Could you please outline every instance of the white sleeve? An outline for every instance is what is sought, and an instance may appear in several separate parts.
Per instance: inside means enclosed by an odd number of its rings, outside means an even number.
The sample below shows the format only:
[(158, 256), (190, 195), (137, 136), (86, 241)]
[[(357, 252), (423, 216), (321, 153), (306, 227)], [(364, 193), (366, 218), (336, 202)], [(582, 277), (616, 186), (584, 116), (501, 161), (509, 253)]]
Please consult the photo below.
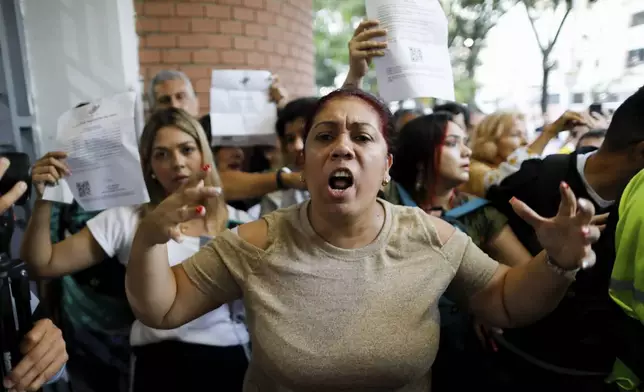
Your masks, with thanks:
[(119, 260), (124, 264), (128, 261), (122, 259), (125, 249), (129, 250), (136, 228), (138, 210), (134, 207), (118, 207), (105, 210), (87, 222), (87, 226), (93, 237), (109, 257), (119, 256)]

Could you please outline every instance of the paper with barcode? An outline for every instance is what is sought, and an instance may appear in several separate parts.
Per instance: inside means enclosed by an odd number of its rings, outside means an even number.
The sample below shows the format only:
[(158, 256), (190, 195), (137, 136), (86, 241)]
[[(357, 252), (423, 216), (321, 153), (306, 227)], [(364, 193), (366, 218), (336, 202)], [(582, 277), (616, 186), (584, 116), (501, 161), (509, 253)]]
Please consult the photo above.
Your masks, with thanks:
[(448, 48), (448, 32), (447, 19), (438, 0), (366, 0), (367, 18), (380, 20), (380, 27), (387, 30), (388, 47), (385, 52), (385, 57), (374, 58), (379, 93), (384, 100), (389, 101), (431, 97), (454, 101), (454, 83)]
[(272, 76), (269, 71), (261, 70), (212, 70), (210, 97), (210, 116), (213, 140), (213, 146), (237, 146), (274, 145), (276, 141), (275, 125), (277, 118), (277, 105), (269, 100), (269, 88), (272, 82)]
[(114, 207), (136, 205), (149, 202), (149, 195), (144, 181), (138, 149), (138, 141), (135, 123), (135, 110), (136, 92), (127, 92), (93, 102), (88, 105), (68, 111), (59, 117), (56, 142), (61, 150), (69, 153), (66, 162), (72, 174), (59, 181), (58, 186), (45, 189), (44, 199), (70, 204), (69, 193), (85, 211), (96, 211)]

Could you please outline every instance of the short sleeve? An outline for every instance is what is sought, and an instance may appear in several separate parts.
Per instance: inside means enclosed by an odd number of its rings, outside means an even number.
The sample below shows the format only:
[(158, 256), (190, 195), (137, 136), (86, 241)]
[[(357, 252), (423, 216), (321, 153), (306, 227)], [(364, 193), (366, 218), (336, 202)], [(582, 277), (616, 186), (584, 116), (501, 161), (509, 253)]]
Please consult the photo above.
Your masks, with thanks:
[(132, 207), (118, 207), (103, 211), (87, 222), (87, 227), (96, 241), (101, 247), (108, 257), (118, 256), (119, 262), (126, 264), (129, 258), (129, 249), (131, 245), (138, 221), (136, 208)]
[(230, 302), (242, 297), (242, 285), (247, 274), (248, 259), (257, 259), (259, 250), (254, 252), (243, 248), (252, 246), (249, 244), (245, 247), (239, 246), (244, 241), (235, 233), (229, 230), (216, 237), (207, 244), (201, 247), (199, 251), (185, 261), (181, 265), (189, 279), (200, 291), (222, 303)]
[(455, 231), (451, 238), (446, 242), (442, 249), (448, 259), (456, 268), (456, 272), (452, 281), (449, 285), (446, 294), (449, 298), (455, 301), (459, 306), (466, 307), (471, 297), (485, 287), (492, 278), (500, 264), (491, 258), (475, 245), (467, 235), (459, 231)]

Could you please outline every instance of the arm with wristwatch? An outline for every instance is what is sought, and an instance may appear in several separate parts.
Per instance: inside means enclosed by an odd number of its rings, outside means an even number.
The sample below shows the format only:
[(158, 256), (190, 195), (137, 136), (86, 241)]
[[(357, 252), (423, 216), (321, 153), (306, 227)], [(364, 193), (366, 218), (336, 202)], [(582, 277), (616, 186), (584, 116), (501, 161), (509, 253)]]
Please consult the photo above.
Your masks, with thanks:
[(306, 186), (301, 180), (299, 172), (291, 172), (289, 168), (283, 167), (275, 172), (259, 173), (249, 173), (237, 171), (224, 171), (220, 172), (220, 177), (222, 182), (224, 195), (227, 200), (239, 200), (257, 198), (278, 190), (289, 189), (298, 189), (305, 190)]

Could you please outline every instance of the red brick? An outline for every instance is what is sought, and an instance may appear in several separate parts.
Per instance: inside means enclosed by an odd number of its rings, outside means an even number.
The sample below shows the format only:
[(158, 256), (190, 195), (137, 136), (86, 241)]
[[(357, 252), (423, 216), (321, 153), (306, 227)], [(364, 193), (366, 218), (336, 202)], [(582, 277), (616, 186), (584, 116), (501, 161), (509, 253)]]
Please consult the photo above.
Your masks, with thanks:
[(266, 0), (266, 8), (267, 10), (272, 12), (279, 13), (281, 12), (282, 4), (281, 2), (284, 0)]
[(208, 40), (208, 47), (213, 48), (227, 49), (232, 47), (232, 37), (223, 35), (209, 35)]
[(164, 70), (168, 69), (167, 66), (163, 65), (164, 66), (159, 65), (156, 65), (152, 66), (148, 66), (147, 69), (147, 74), (146, 78), (147, 78), (145, 86), (147, 87), (148, 85), (149, 80), (153, 79), (156, 74)]
[(139, 59), (141, 63), (146, 64), (159, 63), (161, 60), (161, 55), (159, 50), (151, 50), (146, 49), (139, 51)]
[(233, 46), (235, 49), (246, 50), (254, 50), (256, 46), (256, 40), (252, 38), (244, 37), (234, 37)]
[(280, 28), (275, 26), (268, 26), (267, 29), (267, 35), (268, 39), (273, 40), (279, 42), (283, 40), (283, 29)]
[(233, 10), (233, 18), (237, 20), (248, 21), (255, 21), (256, 17), (255, 12), (254, 10), (242, 7), (235, 7)]
[(257, 48), (259, 51), (268, 52), (274, 52), (275, 50), (275, 46), (273, 41), (259, 40), (261, 41), (257, 41)]
[(148, 16), (170, 16), (174, 15), (175, 9), (175, 4), (172, 2), (146, 2), (143, 9), (143, 13)]
[(172, 34), (147, 34), (146, 37), (146, 46), (152, 48), (176, 48), (176, 36)]
[(206, 93), (210, 91), (211, 84), (210, 82), (210, 78), (201, 78), (203, 79), (193, 80), (193, 82), (194, 86), (197, 93)]
[(204, 34), (190, 34), (188, 35), (182, 35), (178, 36), (178, 46), (182, 48), (205, 48), (209, 46), (209, 36)]
[(247, 23), (245, 26), (245, 34), (248, 36), (262, 37), (266, 37), (267, 33), (266, 32), (266, 27), (262, 25), (251, 23)]
[(277, 52), (278, 53), (281, 55), (288, 55), (289, 51), (289, 47), (286, 43), (282, 42), (277, 42), (276, 46)]
[(180, 70), (184, 72), (191, 80), (196, 80), (202, 78), (208, 78), (211, 76), (212, 68), (208, 66), (194, 65), (185, 65), (180, 67)]
[(134, 6), (135, 8), (135, 14), (136, 14), (138, 18), (138, 16), (143, 15), (144, 11), (143, 11), (144, 9), (143, 4), (139, 2), (135, 2)]
[(192, 32), (205, 33), (218, 32), (218, 22), (213, 19), (193, 19), (191, 24), (191, 28)]
[(253, 8), (260, 9), (264, 9), (265, 7), (264, 0), (243, 0), (243, 4), (248, 7)]
[(160, 19), (160, 32), (190, 32), (190, 19), (184, 19), (170, 18), (168, 19)]
[(230, 51), (223, 51), (221, 54), (222, 62), (226, 64), (244, 64), (245, 62), (244, 53), (240, 51), (228, 50)]
[(276, 23), (276, 15), (270, 12), (264, 11), (257, 11), (257, 22), (264, 25), (272, 25)]
[(251, 66), (262, 67), (266, 65), (266, 57), (264, 54), (260, 54), (255, 52), (251, 52), (247, 53), (247, 64)]
[(231, 18), (231, 7), (223, 5), (206, 5), (206, 17), (227, 19)]
[(201, 50), (193, 52), (193, 56), (192, 58), (194, 63), (214, 64), (219, 62), (219, 55), (217, 51), (213, 50)]
[(158, 19), (152, 19), (143, 17), (139, 18), (137, 16), (136, 25), (136, 29), (137, 33), (155, 32), (159, 31), (159, 26), (160, 24)]
[(275, 55), (271, 55), (269, 56), (268, 57), (268, 61), (269, 67), (280, 67), (282, 64), (282, 57), (280, 56)]
[(237, 21), (232, 21), (229, 20), (225, 21), (221, 21), (219, 26), (219, 30), (221, 33), (235, 35), (241, 35), (243, 32), (243, 26), (241, 22)]
[(170, 50), (166, 50), (162, 52), (162, 58), (163, 63), (187, 63), (191, 62), (191, 51), (183, 50), (172, 49)]
[(199, 17), (205, 15), (205, 9), (203, 5), (199, 4), (193, 4), (177, 3), (176, 8), (176, 16), (194, 16)]
[(238, 6), (243, 5), (243, 0), (218, 0), (219, 3), (224, 4), (232, 5), (236, 5)]
[(276, 18), (276, 22), (277, 26), (284, 28), (287, 28), (289, 23), (289, 19), (281, 15), (277, 15)]

